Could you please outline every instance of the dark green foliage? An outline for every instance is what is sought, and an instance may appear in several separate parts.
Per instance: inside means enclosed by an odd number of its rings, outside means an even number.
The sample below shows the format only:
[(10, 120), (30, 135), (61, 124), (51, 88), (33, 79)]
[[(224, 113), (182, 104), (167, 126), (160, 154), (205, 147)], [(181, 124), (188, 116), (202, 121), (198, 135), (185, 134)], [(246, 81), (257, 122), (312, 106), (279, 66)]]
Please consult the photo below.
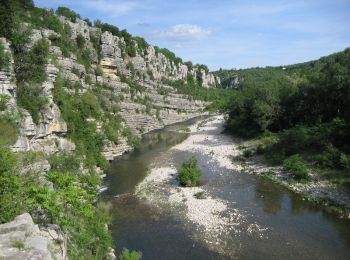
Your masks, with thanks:
[(0, 21), (1, 19), (0, 28), (0, 36), (10, 39), (12, 35), (13, 31), (14, 15), (14, 8), (13, 3), (12, 1), (2, 0), (0, 2)]
[(44, 39), (42, 39), (37, 42), (34, 45), (29, 51), (16, 53), (15, 58), (15, 68), (17, 83), (18, 84), (17, 91), (17, 99), (18, 105), (29, 111), (36, 125), (39, 121), (39, 112), (44, 108), (47, 103), (47, 99), (43, 94), (43, 90), (41, 86), (41, 83), (46, 80), (46, 66), (48, 59), (49, 51), (49, 47), (48, 42)]
[(58, 33), (60, 33), (64, 30), (64, 26), (63, 24), (54, 13), (54, 11), (40, 8), (32, 8), (27, 16), (22, 16), (23, 21), (29, 23), (36, 28), (45, 28), (50, 29)]
[(20, 194), (18, 189), (20, 184), (19, 179), (16, 172), (17, 164), (16, 159), (9, 149), (2, 146), (0, 146), (0, 223), (11, 221), (15, 216), (21, 212), (22, 206), (20, 202)]
[(119, 257), (120, 260), (138, 260), (142, 258), (142, 254), (141, 252), (133, 251), (130, 252), (127, 248), (123, 248), (122, 252)]
[(95, 20), (97, 21), (94, 21), (94, 26), (101, 29), (102, 32), (108, 31), (110, 32), (115, 36), (119, 36), (117, 37), (121, 36), (121, 34), (119, 28), (113, 25), (107, 23), (103, 23), (99, 20)]
[(145, 49), (148, 45), (146, 41), (142, 38), (138, 37), (134, 37), (124, 29), (125, 30), (121, 30), (117, 27), (113, 25), (111, 25), (107, 23), (102, 23), (99, 19), (94, 22), (95, 27), (96, 27), (100, 28), (102, 32), (108, 31), (112, 33), (114, 36), (123, 37), (126, 45), (126, 53), (131, 57), (135, 57), (136, 55), (137, 49), (136, 51), (135, 40), (138, 44), (138, 47), (141, 51), (141, 49)]
[(156, 53), (162, 53), (165, 57), (171, 61), (173, 61), (176, 65), (183, 62), (181, 58), (177, 57), (176, 54), (165, 48), (160, 48), (156, 46), (155, 47)]
[(209, 69), (206, 65), (202, 64), (197, 64), (196, 67), (200, 70), (204, 70), (206, 73), (207, 75), (209, 73)]
[(140, 139), (136, 136), (132, 135), (131, 131), (129, 130), (131, 129), (125, 128), (123, 130), (123, 136), (127, 138), (128, 144), (134, 147), (138, 146), (140, 142)]
[(99, 104), (92, 93), (87, 92), (81, 96), (68, 94), (61, 88), (71, 85), (60, 77), (55, 81), (54, 99), (60, 108), (63, 119), (67, 122), (69, 137), (72, 138), (76, 145), (78, 154), (86, 155), (86, 160), (89, 166), (97, 165), (104, 168), (108, 165), (105, 159), (101, 154), (103, 146), (103, 136), (96, 132), (96, 123), (86, 120), (89, 118), (99, 119), (101, 114)]
[(49, 157), (49, 161), (51, 168), (52, 171), (69, 172), (78, 172), (80, 168), (81, 159), (80, 161), (80, 159), (77, 155), (68, 153), (63, 153), (58, 156), (57, 155), (53, 155)]
[(76, 22), (77, 17), (78, 18), (81, 18), (79, 14), (78, 14), (66, 7), (58, 7), (56, 11), (56, 14), (59, 15), (64, 16), (70, 20), (72, 22)]
[(308, 180), (309, 178), (308, 174), (308, 170), (304, 162), (301, 157), (297, 154), (295, 155), (294, 155), (285, 160), (283, 166), (284, 166), (284, 170), (292, 174), (293, 178), (297, 180)]
[(76, 259), (104, 259), (108, 254), (108, 250), (111, 243), (111, 237), (109, 233), (105, 228), (104, 224), (109, 222), (109, 217), (103, 209), (92, 205), (95, 195), (97, 187), (100, 182), (98, 177), (93, 172), (82, 174), (80, 172), (80, 165), (79, 158), (73, 154), (63, 154), (50, 157), (51, 170), (48, 174), (47, 179), (54, 184), (54, 190), (49, 190), (47, 187), (34, 184), (29, 185), (28, 190), (29, 195), (26, 203), (29, 210), (36, 220), (42, 223), (54, 223), (59, 224), (62, 229), (67, 232), (70, 242), (68, 248), (68, 252), (71, 258)]
[(9, 114), (1, 114), (0, 117), (0, 146), (3, 145), (8, 145), (13, 144), (16, 142), (18, 135), (18, 125), (16, 121), (14, 120), (13, 115)]
[(0, 94), (0, 112), (5, 111), (7, 107), (8, 103), (10, 99), (10, 96), (2, 94)]
[(235, 93), (229, 90), (221, 88), (212, 88), (206, 89), (201, 86), (191, 75), (188, 75), (187, 83), (182, 80), (172, 81), (166, 79), (162, 79), (164, 84), (169, 85), (175, 88), (179, 94), (183, 94), (188, 95), (190, 99), (202, 100), (204, 101), (213, 102), (206, 108), (210, 111), (226, 111), (228, 108), (231, 100)]
[(89, 50), (90, 49), (79, 49), (78, 53), (77, 54), (77, 59), (78, 63), (79, 63), (85, 66), (86, 69), (90, 68), (91, 66), (92, 61), (91, 54)]
[(27, 52), (17, 55), (16, 60), (16, 74), (17, 82), (20, 83), (28, 82), (33, 83), (41, 83), (46, 80), (46, 65), (48, 61), (49, 48), (49, 44), (44, 38), (35, 43), (33, 47)]
[(196, 199), (206, 199), (207, 197), (206, 193), (203, 191), (202, 191), (195, 193), (194, 196)]
[(90, 36), (90, 41), (92, 42), (93, 46), (96, 51), (98, 56), (98, 60), (101, 60), (101, 47), (100, 40), (99, 36), (94, 36), (96, 35), (92, 34)]
[(99, 66), (97, 66), (95, 70), (95, 75), (98, 76), (103, 76), (103, 72), (101, 67)]
[(85, 42), (85, 38), (80, 34), (79, 33), (76, 39), (77, 47), (80, 49), (84, 48)]
[(107, 139), (115, 143), (116, 144), (118, 144), (119, 140), (119, 131), (122, 127), (119, 118), (109, 118), (109, 120), (106, 120), (103, 126), (103, 129)]
[(47, 98), (43, 96), (42, 89), (41, 85), (35, 84), (34, 84), (23, 83), (18, 85), (17, 91), (17, 104), (28, 111), (31, 115), (34, 123), (37, 124), (39, 123), (39, 116), (40, 110), (44, 109), (47, 103)]
[(1, 70), (6, 69), (8, 69), (10, 65), (10, 54), (6, 52), (5, 51), (4, 47), (1, 41), (0, 43), (0, 68)]
[(184, 162), (183, 163), (181, 168), (178, 173), (177, 178), (178, 182), (179, 180), (180, 185), (188, 187), (198, 186), (200, 182), (200, 178), (202, 174), (200, 170), (198, 169), (197, 165), (197, 161), (194, 156), (190, 158), (190, 159)]
[(145, 52), (149, 45), (145, 40), (144, 38), (140, 37), (133, 37), (133, 39), (137, 44), (138, 50), (140, 54), (143, 50)]
[(253, 155), (253, 151), (249, 149), (245, 149), (247, 150), (244, 150), (243, 155), (245, 158), (248, 158), (252, 156)]
[(51, 42), (52, 45), (60, 47), (61, 50), (64, 57), (70, 57), (70, 54), (73, 53), (75, 54), (78, 53), (78, 49), (75, 41), (71, 40), (70, 36), (71, 34), (71, 30), (69, 26), (68, 25), (64, 25), (63, 28), (63, 30), (60, 37), (53, 36), (52, 38), (50, 35), (49, 40), (50, 38)]
[(87, 24), (87, 25), (91, 27), (92, 26), (92, 22), (87, 18), (84, 19), (84, 20)]
[(0, 3), (0, 36), (4, 37), (8, 39), (12, 39), (13, 35), (14, 34), (15, 34), (18, 28), (16, 25), (16, 16), (25, 16), (27, 11), (33, 8), (34, 7), (33, 2), (34, 1), (20, 0), (13, 0), (9, 1), (5, 0), (1, 0)]
[(184, 63), (188, 68), (188, 69), (190, 72), (193, 68), (193, 63), (190, 61), (188, 61)]
[(58, 224), (63, 231), (68, 234), (68, 238), (70, 242), (68, 246), (68, 253), (71, 259), (107, 259), (111, 242), (111, 235), (105, 227), (105, 223), (109, 223), (110, 219), (107, 212), (104, 208), (99, 206), (95, 207), (93, 204), (97, 187), (100, 183), (100, 178), (92, 173), (84, 174), (80, 174), (80, 163), (75, 155), (67, 154), (51, 156), (50, 160), (51, 166), (51, 170), (48, 174), (47, 179), (53, 183), (54, 189), (50, 189), (46, 186), (39, 185), (35, 179), (37, 177), (28, 175), (22, 176), (17, 174), (17, 169), (18, 163), (14, 155), (6, 148), (0, 146), (0, 223), (10, 221), (16, 216), (24, 211), (29, 212), (37, 223), (45, 224), (49, 223)]
[(297, 154), (302, 154), (307, 160), (315, 163), (318, 168), (332, 169), (344, 172), (344, 179), (349, 165), (350, 143), (350, 64), (350, 48), (346, 50), (311, 62), (289, 66), (284, 69), (280, 67), (255, 68), (246, 70), (222, 71), (216, 73), (223, 78), (233, 75), (240, 77), (240, 83), (236, 90), (232, 90), (234, 97), (231, 102), (231, 106), (228, 123), (228, 128), (236, 134), (246, 137), (259, 136), (267, 132), (275, 133), (279, 141), (265, 147), (262, 152), (275, 163), (281, 163), (288, 157)]

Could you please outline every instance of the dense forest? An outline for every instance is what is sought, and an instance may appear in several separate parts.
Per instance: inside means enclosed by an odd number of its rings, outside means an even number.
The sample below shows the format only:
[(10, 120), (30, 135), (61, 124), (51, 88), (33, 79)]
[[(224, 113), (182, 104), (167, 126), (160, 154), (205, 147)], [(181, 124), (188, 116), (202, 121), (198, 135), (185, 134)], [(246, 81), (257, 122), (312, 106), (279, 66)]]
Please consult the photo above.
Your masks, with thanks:
[(215, 72), (224, 80), (230, 77), (237, 77), (239, 81), (234, 90), (235, 94), (228, 106), (229, 110), (228, 129), (233, 133), (246, 138), (254, 138), (259, 139), (258, 145), (245, 153), (249, 155), (255, 153), (262, 153), (273, 163), (290, 163), (296, 167), (295, 174), (296, 179), (308, 180), (308, 176), (304, 168), (305, 163), (316, 171), (349, 187), (350, 179), (350, 48), (341, 52), (333, 54), (315, 61), (283, 67), (275, 67), (257, 68)]

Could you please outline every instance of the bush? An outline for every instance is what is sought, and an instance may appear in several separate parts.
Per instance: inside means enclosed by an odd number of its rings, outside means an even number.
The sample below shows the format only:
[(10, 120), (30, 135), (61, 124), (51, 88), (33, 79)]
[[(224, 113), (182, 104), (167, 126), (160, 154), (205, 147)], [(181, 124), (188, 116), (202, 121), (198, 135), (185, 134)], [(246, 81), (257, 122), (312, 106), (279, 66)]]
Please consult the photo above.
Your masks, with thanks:
[(246, 158), (248, 158), (252, 156), (253, 155), (253, 151), (249, 149), (245, 149), (243, 152), (243, 156)]
[(32, 49), (27, 52), (22, 53), (16, 56), (17, 60), (16, 65), (15, 71), (16, 69), (16, 76), (17, 82), (24, 83), (22, 82), (35, 83), (41, 83), (45, 81), (47, 76), (46, 73), (46, 66), (48, 61), (49, 53), (49, 43), (45, 39), (41, 39), (33, 45)]
[(56, 11), (56, 14), (59, 15), (64, 16), (70, 20), (72, 22), (76, 22), (76, 19), (81, 17), (78, 14), (66, 7), (58, 7)]
[(350, 156), (346, 154), (342, 153), (341, 152), (340, 159), (340, 163), (341, 167), (349, 171), (350, 169)]
[(199, 192), (198, 192), (194, 194), (194, 197), (197, 199), (206, 199), (207, 197), (206, 193), (203, 191)]
[(17, 164), (15, 156), (11, 153), (10, 149), (0, 146), (0, 223), (2, 223), (13, 220), (14, 217), (20, 213), (22, 206), (20, 202), (22, 201), (20, 198), (19, 187), (20, 185), (18, 177), (16, 173)]
[(79, 33), (76, 39), (76, 42), (79, 49), (80, 49), (84, 48), (85, 42), (85, 38), (80, 34)]
[(184, 162), (183, 163), (181, 168), (178, 173), (177, 179), (180, 183), (180, 185), (188, 187), (198, 186), (200, 182), (200, 178), (202, 174), (200, 170), (198, 169), (197, 164), (197, 160), (193, 157), (190, 158), (190, 159)]
[(118, 144), (119, 140), (119, 131), (122, 127), (121, 123), (120, 123), (119, 119), (113, 118), (111, 117), (107, 120), (109, 121), (104, 122), (103, 126), (104, 132), (108, 140), (112, 141), (113, 143)]
[(0, 111), (5, 111), (7, 107), (8, 103), (10, 99), (10, 96), (2, 94), (0, 94)]
[(71, 83), (62, 79), (61, 77), (58, 77), (55, 82), (54, 99), (61, 111), (63, 118), (67, 124), (69, 136), (75, 142), (78, 155), (85, 155), (87, 164), (90, 166), (96, 165), (103, 168), (107, 167), (107, 162), (101, 153), (103, 148), (103, 141), (104, 137), (101, 133), (97, 133), (96, 128), (96, 123), (86, 120), (90, 118), (100, 119), (101, 115), (101, 109), (94, 95), (89, 91), (85, 93), (81, 96), (68, 94), (62, 89), (65, 87), (72, 88)]
[(308, 170), (304, 162), (301, 157), (297, 154), (292, 156), (291, 156), (284, 161), (284, 170), (291, 173), (294, 179), (299, 180), (309, 180)]
[(22, 83), (24, 84), (19, 84), (17, 90), (17, 99), (18, 105), (25, 109), (29, 112), (32, 117), (34, 123), (37, 124), (39, 123), (39, 114), (41, 110), (45, 108), (45, 104), (46, 106), (48, 99), (44, 96), (43, 95), (43, 91), (41, 86), (37, 84), (32, 84)]
[(43, 94), (43, 89), (40, 84), (45, 81), (47, 76), (46, 71), (46, 65), (48, 60), (49, 50), (49, 44), (44, 38), (35, 43), (31, 50), (22, 53), (18, 53), (15, 57), (16, 65), (15, 69), (16, 73), (16, 77), (18, 85), (17, 92), (17, 99), (18, 105), (29, 111), (33, 119), (34, 123), (39, 124), (39, 112), (44, 108), (47, 103), (47, 98)]
[(4, 47), (2, 42), (0, 42), (0, 68), (1, 70), (6, 69), (8, 69), (10, 65), (10, 54), (6, 52), (5, 51)]
[(323, 168), (339, 168), (341, 165), (340, 161), (341, 157), (341, 152), (335, 147), (331, 144), (327, 144), (323, 152), (320, 154), (316, 156), (317, 165)]
[(7, 145), (14, 144), (16, 141), (18, 137), (18, 125), (10, 114), (2, 114), (4, 115), (0, 115), (0, 146), (3, 145)]
[(98, 76), (103, 76), (103, 71), (101, 67), (99, 66), (97, 66), (95, 70), (95, 75)]
[(142, 253), (141, 252), (133, 251), (130, 252), (128, 249), (124, 248), (123, 249), (123, 250), (119, 257), (120, 260), (137, 260), (141, 259), (142, 255)]
[(80, 159), (77, 155), (68, 153), (63, 153), (59, 155), (52, 155), (49, 157), (49, 161), (51, 168), (51, 170), (58, 171), (67, 172), (65, 171), (74, 172), (78, 172), (80, 168)]

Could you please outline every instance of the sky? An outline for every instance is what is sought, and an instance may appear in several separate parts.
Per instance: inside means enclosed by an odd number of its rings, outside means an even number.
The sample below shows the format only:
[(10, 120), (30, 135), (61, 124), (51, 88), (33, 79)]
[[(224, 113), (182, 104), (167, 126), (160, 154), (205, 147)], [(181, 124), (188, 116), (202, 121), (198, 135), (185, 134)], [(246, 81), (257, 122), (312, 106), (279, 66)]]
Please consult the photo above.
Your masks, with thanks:
[(117, 26), (121, 29), (127, 29), (132, 35), (144, 37), (150, 44), (169, 49), (174, 52), (185, 61), (190, 60), (194, 63), (206, 64), (211, 70), (256, 67), (287, 65), (316, 59), (344, 49), (350, 46), (350, 0), (287, 0), (177, 0), (171, 1), (159, 0), (34, 0), (36, 6), (55, 9), (59, 6), (65, 6), (74, 10), (84, 18), (88, 18), (92, 21), (98, 19)]

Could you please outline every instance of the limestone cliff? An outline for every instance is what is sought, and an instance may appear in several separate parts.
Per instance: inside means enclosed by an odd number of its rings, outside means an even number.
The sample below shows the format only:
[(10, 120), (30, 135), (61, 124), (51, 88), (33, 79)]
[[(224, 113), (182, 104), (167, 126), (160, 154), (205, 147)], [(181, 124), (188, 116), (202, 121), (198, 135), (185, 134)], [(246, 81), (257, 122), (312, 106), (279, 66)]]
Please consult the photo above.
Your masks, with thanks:
[[(173, 82), (187, 84), (190, 80), (203, 88), (215, 87), (219, 83), (219, 79), (215, 77), (204, 68), (199, 66), (187, 65), (178, 60), (167, 57), (156, 47), (149, 45), (140, 47), (135, 39), (130, 40), (88, 25), (85, 21), (78, 19), (74, 22), (64, 17), (58, 17), (67, 34), (60, 33), (38, 26), (31, 30), (29, 40), (24, 47), (29, 52), (34, 49), (36, 44), (41, 41), (48, 43), (48, 58), (44, 68), (45, 80), (39, 83), (40, 96), (45, 99), (45, 105), (36, 111), (31, 111), (19, 103), (19, 87), (31, 87), (32, 82), (19, 82), (16, 68), (22, 61), (17, 59), (8, 39), (0, 38), (2, 51), (9, 59), (9, 65), (0, 67), (0, 97), (1, 105), (0, 116), (11, 117), (18, 127), (18, 138), (8, 145), (14, 153), (21, 155), (31, 152), (45, 156), (39, 157), (18, 172), (19, 176), (35, 172), (36, 181), (50, 190), (54, 190), (53, 183), (47, 180), (47, 175), (50, 170), (48, 155), (64, 152), (72, 152), (79, 149), (79, 145), (72, 136), (72, 129), (67, 120), (67, 111), (62, 110), (62, 103), (69, 99), (78, 99), (87, 98), (92, 104), (97, 103), (99, 108), (91, 118), (83, 118), (83, 121), (91, 123), (95, 132), (103, 138), (103, 148), (98, 151), (109, 161), (134, 148), (132, 138), (139, 137), (144, 133), (160, 128), (166, 125), (189, 119), (205, 113), (205, 108), (209, 103), (194, 99), (192, 96), (182, 94)], [(0, 225), (0, 259), (66, 259), (66, 247), (64, 238), (58, 227), (40, 229), (35, 225), (29, 214), (19, 215), (13, 222)], [(57, 100), (57, 82), (64, 82), (58, 90), (64, 93), (62, 100)], [(70, 49), (61, 42), (63, 38), (75, 47), (75, 52)], [(90, 169), (102, 176), (102, 171), (96, 164)], [(132, 45), (136, 52), (130, 56), (127, 49)], [(83, 175), (88, 171), (81, 162), (80, 169)], [(86, 154), (80, 153), (82, 160), (86, 159)], [(28, 24), (23, 24), (23, 28), (29, 28)], [(32, 114), (37, 112), (37, 118)], [(89, 59), (88, 65), (85, 59)]]
[(14, 221), (0, 225), (0, 259), (10, 259), (14, 260), (31, 259), (40, 259), (44, 260), (55, 259), (60, 260), (67, 259), (66, 254), (66, 239), (58, 232), (60, 227), (53, 225), (49, 228), (43, 229), (40, 230), (38, 226), (34, 224), (30, 214), (26, 213), (15, 218)]
[[(58, 17), (69, 28), (71, 40), (76, 40), (78, 36), (84, 39), (84, 48), (89, 52), (93, 65), (88, 69), (78, 62), (77, 58), (73, 53), (68, 57), (62, 54), (62, 50), (54, 44), (53, 39), (61, 37), (58, 33), (47, 29), (33, 29), (31, 40), (27, 47), (31, 48), (38, 40), (43, 38), (50, 42), (50, 60), (46, 67), (47, 79), (41, 86), (48, 100), (46, 108), (40, 111), (40, 120), (38, 124), (34, 124), (31, 116), (26, 110), (16, 108), (16, 76), (11, 65), (7, 70), (0, 71), (0, 92), (10, 96), (9, 108), (21, 112), (19, 140), (11, 147), (14, 152), (33, 151), (41, 151), (48, 154), (60, 151), (71, 151), (75, 149), (74, 143), (67, 138), (67, 126), (60, 114), (60, 110), (54, 101), (52, 92), (58, 73), (71, 83), (80, 83), (83, 88), (79, 91), (83, 93), (96, 85), (105, 86), (113, 90), (112, 95), (117, 96), (122, 100), (118, 104), (119, 110), (118, 115), (124, 119), (124, 127), (128, 127), (135, 136), (161, 127), (165, 125), (185, 120), (203, 113), (206, 103), (199, 101), (194, 101), (191, 97), (177, 93), (175, 88), (163, 82), (182, 80), (185, 84), (189, 76), (201, 81), (203, 88), (214, 87), (219, 82), (213, 75), (200, 68), (188, 66), (182, 63), (177, 63), (167, 58), (164, 54), (157, 52), (154, 46), (149, 45), (143, 50), (137, 47), (137, 41), (133, 42), (137, 51), (135, 56), (131, 57), (126, 54), (126, 45), (124, 39), (107, 31), (103, 32), (98, 28), (88, 26), (86, 22), (79, 19), (74, 23), (63, 17)], [(114, 144), (107, 140), (104, 151), (105, 156), (110, 160), (126, 151), (132, 149), (122, 137), (118, 144)], [(135, 82), (142, 87), (142, 91), (133, 91), (130, 81)], [(10, 53), (8, 40), (1, 38), (6, 50)], [(99, 45), (98, 48), (94, 48), (92, 41), (92, 36)], [(102, 73), (95, 73), (96, 70), (102, 70)], [(101, 88), (101, 92), (105, 91)]]

